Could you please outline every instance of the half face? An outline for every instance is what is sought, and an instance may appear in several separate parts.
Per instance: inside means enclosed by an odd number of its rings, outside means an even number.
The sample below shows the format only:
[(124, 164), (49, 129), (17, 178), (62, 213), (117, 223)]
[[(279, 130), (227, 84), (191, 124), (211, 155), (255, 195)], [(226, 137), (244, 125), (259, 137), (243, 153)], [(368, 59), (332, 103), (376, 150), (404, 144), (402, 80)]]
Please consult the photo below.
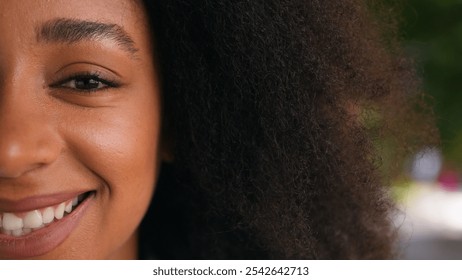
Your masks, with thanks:
[(0, 258), (7, 259), (25, 258), (66, 259), (135, 258), (137, 245), (136, 230), (150, 202), (159, 166), (160, 97), (153, 57), (147, 17), (141, 4), (136, 1), (118, 0), (0, 0)]

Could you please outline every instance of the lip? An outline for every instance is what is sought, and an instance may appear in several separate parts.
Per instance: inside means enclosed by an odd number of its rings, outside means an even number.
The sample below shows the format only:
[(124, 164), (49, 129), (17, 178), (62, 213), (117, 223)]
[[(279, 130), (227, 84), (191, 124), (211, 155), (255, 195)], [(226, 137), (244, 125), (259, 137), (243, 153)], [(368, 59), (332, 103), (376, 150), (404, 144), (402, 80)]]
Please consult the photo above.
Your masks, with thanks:
[(33, 196), (19, 200), (14, 200), (4, 199), (0, 198), (0, 212), (26, 212), (31, 211), (36, 209), (47, 208), (45, 207), (56, 205), (64, 201), (66, 201), (85, 193), (89, 191), (80, 191), (78, 192), (74, 192), (62, 193), (46, 195), (37, 196)]
[(94, 191), (88, 196), (71, 213), (60, 220), (54, 222), (43, 228), (20, 237), (16, 237), (3, 234), (0, 233), (0, 254), (2, 258), (11, 259), (29, 258), (45, 254), (51, 251), (61, 244), (71, 233), (77, 226), (80, 220), (84, 215), (89, 207), (92, 203), (95, 196)]

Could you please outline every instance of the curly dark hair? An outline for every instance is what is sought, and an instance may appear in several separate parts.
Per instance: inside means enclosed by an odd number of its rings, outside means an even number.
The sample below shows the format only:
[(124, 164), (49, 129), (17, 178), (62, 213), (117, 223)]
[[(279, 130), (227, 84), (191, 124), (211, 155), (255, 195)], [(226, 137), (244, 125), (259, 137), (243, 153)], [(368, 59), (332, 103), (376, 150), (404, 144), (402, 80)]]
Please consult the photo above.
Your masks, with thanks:
[(410, 138), (407, 127), (422, 128), (417, 121), (422, 115), (416, 105), (418, 89), (410, 61), (403, 56), (394, 35), (395, 25), (377, 3), (358, 0), (193, 0), (144, 1), (150, 17), (159, 65), (164, 105), (164, 131), (173, 146), (174, 161), (163, 164), (154, 199), (141, 227), (140, 246), (142, 257), (177, 259), (351, 259), (392, 258), (396, 230), (390, 224), (391, 201), (384, 186), (378, 147), (389, 140), (404, 147), (419, 137)]

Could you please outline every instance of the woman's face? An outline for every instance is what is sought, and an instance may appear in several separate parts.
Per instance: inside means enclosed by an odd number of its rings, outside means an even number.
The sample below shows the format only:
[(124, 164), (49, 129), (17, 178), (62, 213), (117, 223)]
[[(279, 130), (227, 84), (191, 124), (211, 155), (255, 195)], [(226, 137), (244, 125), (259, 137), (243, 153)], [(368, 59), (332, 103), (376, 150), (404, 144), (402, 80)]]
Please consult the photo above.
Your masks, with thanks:
[(0, 259), (25, 258), (64, 259), (83, 258), (135, 258), (137, 245), (136, 230), (150, 202), (159, 166), (160, 112), (160, 93), (154, 65), (147, 17), (140, 1), (114, 0), (0, 0), (0, 233)]

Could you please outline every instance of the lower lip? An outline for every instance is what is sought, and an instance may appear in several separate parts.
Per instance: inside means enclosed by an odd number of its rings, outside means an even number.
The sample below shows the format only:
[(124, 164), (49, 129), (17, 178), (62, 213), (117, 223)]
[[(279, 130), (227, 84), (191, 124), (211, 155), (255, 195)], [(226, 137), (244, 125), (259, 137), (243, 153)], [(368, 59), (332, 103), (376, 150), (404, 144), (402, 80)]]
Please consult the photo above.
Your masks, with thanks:
[(92, 194), (81, 202), (77, 208), (68, 215), (58, 221), (56, 221), (43, 228), (21, 237), (16, 237), (0, 234), (0, 258), (11, 259), (16, 259), (29, 258), (45, 254), (53, 250), (63, 242), (77, 226), (80, 220), (84, 215), (94, 198), (94, 194)]

